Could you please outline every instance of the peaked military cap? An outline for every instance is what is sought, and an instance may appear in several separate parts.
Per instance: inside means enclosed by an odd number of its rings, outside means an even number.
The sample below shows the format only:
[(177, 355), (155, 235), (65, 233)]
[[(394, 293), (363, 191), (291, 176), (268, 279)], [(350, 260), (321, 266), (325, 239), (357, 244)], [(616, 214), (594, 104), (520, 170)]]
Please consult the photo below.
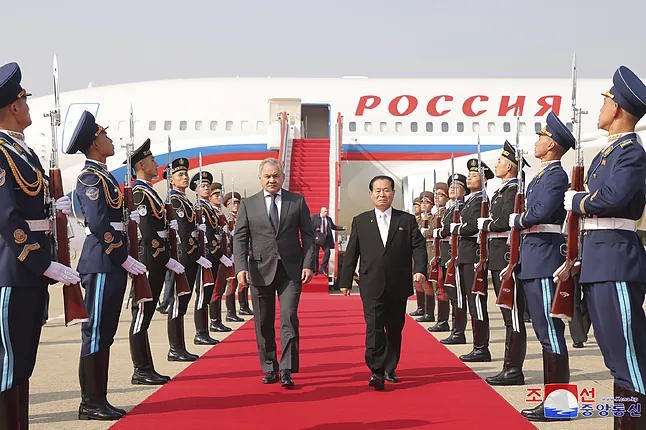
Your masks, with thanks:
[(234, 202), (237, 201), (241, 201), (241, 196), (238, 192), (234, 192), (233, 194), (230, 192), (229, 192), (224, 196), (223, 201), (224, 206), (227, 206), (232, 197), (234, 198)]
[[(189, 160), (183, 157), (179, 157), (171, 162), (171, 175), (183, 171), (188, 171), (189, 164)], [(163, 174), (163, 178), (166, 179), (168, 170), (168, 164), (164, 170)]]
[(210, 187), (213, 182), (213, 176), (210, 172), (206, 171), (202, 171), (201, 174), (201, 182), (200, 179), (200, 172), (196, 173), (191, 179), (190, 184), (190, 188), (193, 192), (194, 191), (196, 190), (198, 186), (198, 182), (202, 183), (206, 182), (209, 186)]
[(218, 182), (213, 182), (210, 187), (210, 192), (212, 195), (215, 191), (219, 190), (222, 190), (222, 184)]
[[(517, 165), (518, 165), (518, 161), (516, 159), (516, 151), (514, 147), (506, 140), (503, 147), (503, 152), (502, 150), (501, 156), (507, 159), (513, 163)], [(523, 166), (531, 167), (524, 157), (522, 159)]]
[(414, 207), (416, 204), (417, 206), (421, 205), (421, 201), (420, 197), (416, 197), (413, 199), (413, 203)]
[[(469, 159), (467, 162), (467, 166), (469, 171), (472, 172), (479, 172), (478, 164), (478, 160), (477, 158), (475, 159)], [(485, 163), (481, 161), (481, 163), (485, 177), (488, 180), (493, 178), (494, 176), (493, 172), (491, 170)]]
[(67, 148), (65, 152), (68, 154), (74, 154), (78, 152), (85, 152), (99, 135), (107, 129), (107, 127), (103, 127), (97, 124), (94, 115), (87, 111), (84, 111), (81, 116), (77, 125), (73, 133)]
[(646, 86), (642, 80), (638, 77), (630, 69), (625, 66), (620, 66), (615, 72), (613, 78), (613, 86), (609, 90), (601, 94), (610, 98), (622, 108), (632, 114), (639, 118), (643, 117), (646, 113)]
[(448, 195), (448, 192), (449, 188), (447, 183), (441, 182), (437, 182), (435, 186), (435, 191), (442, 190)]
[(20, 84), (22, 76), (20, 67), (17, 63), (11, 62), (0, 67), (0, 108), (6, 107), (20, 98), (31, 96)]
[(422, 192), (421, 192), (419, 197), (421, 202), (425, 201), (425, 200), (430, 202), (433, 203), (434, 203), (434, 195), (432, 191), (424, 191)]
[(468, 195), (470, 192), (466, 185), (466, 176), (462, 174), (456, 173), (451, 176), (449, 176), (449, 180), (448, 178), (447, 184), (449, 188), (451, 187), (454, 180), (455, 180), (456, 184), (462, 186), (465, 191), (465, 195)]
[(552, 111), (547, 115), (546, 126), (541, 131), (537, 132), (538, 135), (550, 137), (559, 145), (567, 150), (575, 148), (575, 139), (573, 135), (570, 131)]
[[(153, 155), (150, 149), (151, 143), (150, 139), (146, 139), (142, 145), (131, 153), (131, 164), (134, 169), (134, 165), (138, 162), (141, 161), (147, 157)], [(122, 163), (127, 165), (127, 159)]]

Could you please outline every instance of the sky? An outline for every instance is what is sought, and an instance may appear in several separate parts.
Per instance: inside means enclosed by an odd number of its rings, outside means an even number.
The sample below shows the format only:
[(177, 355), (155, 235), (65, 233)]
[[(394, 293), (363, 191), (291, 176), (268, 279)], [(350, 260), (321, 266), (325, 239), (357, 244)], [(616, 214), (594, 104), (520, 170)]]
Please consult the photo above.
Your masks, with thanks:
[(23, 71), (23, 85), (37, 96), (50, 94), (52, 53), (58, 54), (61, 91), (128, 82), (181, 78), (250, 76), (295, 77), (335, 77), (357, 75), (372, 77), (537, 78), (569, 77), (572, 54), (576, 51), (580, 78), (609, 78), (620, 64), (626, 64), (639, 75), (646, 77), (646, 54), (643, 47), (646, 40), (646, 0), (587, 1), (551, 0), (535, 1), (413, 0), (244, 1), (110, 0), (101, 2), (69, 0), (49, 1), (23, 0), (2, 8), (2, 43), (0, 62), (18, 61)]

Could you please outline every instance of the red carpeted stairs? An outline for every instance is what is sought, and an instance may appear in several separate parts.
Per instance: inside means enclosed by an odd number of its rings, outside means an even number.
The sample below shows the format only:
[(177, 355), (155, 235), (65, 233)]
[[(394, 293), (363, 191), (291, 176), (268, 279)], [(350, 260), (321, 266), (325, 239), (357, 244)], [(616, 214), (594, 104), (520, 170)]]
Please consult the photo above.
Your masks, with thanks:
[[(289, 190), (304, 195), (311, 214), (319, 213), (321, 206), (329, 206), (330, 173), (330, 139), (294, 139), (292, 144), (291, 159), (289, 174)], [(328, 284), (327, 277), (321, 275), (315, 277), (312, 282), (304, 286), (303, 292), (328, 292)], [(322, 259), (322, 255), (316, 257)]]
[(365, 326), (360, 298), (356, 296), (309, 294), (302, 297), (300, 308), (300, 372), (294, 375), (296, 386), (291, 390), (285, 390), (277, 384), (262, 385), (253, 322), (248, 322), (136, 407), (112, 427), (119, 430), (166, 429), (297, 429), (320, 430), (390, 429), (535, 429), (516, 410), (421, 326), (408, 317), (404, 328), (401, 360), (397, 370), (401, 381), (397, 384), (388, 384), (384, 392), (374, 392), (367, 384), (370, 373), (364, 362)]

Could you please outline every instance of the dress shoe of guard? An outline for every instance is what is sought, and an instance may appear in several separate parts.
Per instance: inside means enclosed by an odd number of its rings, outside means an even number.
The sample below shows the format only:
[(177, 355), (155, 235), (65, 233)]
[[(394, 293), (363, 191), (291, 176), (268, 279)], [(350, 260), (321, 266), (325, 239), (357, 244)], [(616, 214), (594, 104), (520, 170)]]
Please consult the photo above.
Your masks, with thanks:
[(450, 332), (450, 327), (447, 321), (441, 321), (432, 326), (427, 329), (430, 332)]
[(246, 321), (244, 319), (239, 317), (235, 314), (227, 314), (225, 318), (226, 322), (242, 322)]
[(409, 313), (409, 315), (415, 317), (419, 316), (423, 316), (424, 314), (424, 309), (422, 308), (417, 308), (416, 310)]
[(168, 361), (189, 362), (196, 361), (199, 357), (198, 355), (192, 354), (185, 350), (181, 350), (170, 348), (167, 357)]
[(291, 376), (291, 370), (282, 370), (280, 373), (280, 385), (285, 388), (293, 387), (294, 383), (294, 382)]
[(399, 381), (399, 379), (394, 370), (391, 372), (385, 372), (385, 377), (384, 375), (385, 380), (391, 383), (398, 383)]
[(417, 323), (418, 322), (434, 322), (435, 320), (434, 316), (430, 314), (425, 314), (418, 318), (416, 318)]
[(489, 385), (496, 386), (505, 386), (520, 385), (524, 385), (524, 376), (521, 369), (515, 368), (503, 368), (499, 374), (485, 378), (485, 380)]
[(368, 385), (378, 391), (384, 390), (384, 380), (383, 376), (373, 373), (371, 377), (370, 378), (369, 383)]
[(204, 333), (196, 333), (196, 334), (194, 338), (194, 344), (197, 345), (215, 345), (220, 343), (220, 341), (209, 336), (208, 332)]
[(447, 338), (440, 340), (441, 343), (446, 345), (465, 344), (466, 344), (466, 339), (464, 335), (456, 335), (452, 334), (447, 337)]
[(168, 382), (170, 378), (167, 379), (161, 375), (154, 373), (147, 369), (135, 369), (131, 378), (131, 385), (162, 385)]
[(584, 342), (573, 342), (573, 348), (584, 348)]
[(529, 409), (525, 409), (521, 411), (521, 415), (525, 418), (530, 421), (542, 422), (557, 421), (569, 421), (571, 418), (549, 418), (545, 417), (544, 408), (544, 404), (542, 401), (539, 405), (534, 408)]
[(212, 320), (210, 324), (210, 330), (216, 332), (231, 332), (232, 328), (223, 325), (221, 321), (214, 321)]
[(241, 308), (238, 313), (242, 315), (251, 316), (253, 316), (253, 312), (250, 308), (246, 307), (247, 308)]
[(459, 356), (459, 359), (464, 362), (491, 362), (491, 356), (490, 352), (487, 347), (483, 349), (474, 349), (467, 354)]
[(276, 371), (270, 371), (265, 373), (261, 383), (265, 384), (272, 384), (278, 382), (278, 376)]
[(107, 402), (99, 406), (94, 407), (82, 403), (79, 407), (78, 414), (78, 420), (90, 420), (111, 421), (118, 420), (125, 415), (116, 410), (117, 409), (110, 408), (107, 403)]

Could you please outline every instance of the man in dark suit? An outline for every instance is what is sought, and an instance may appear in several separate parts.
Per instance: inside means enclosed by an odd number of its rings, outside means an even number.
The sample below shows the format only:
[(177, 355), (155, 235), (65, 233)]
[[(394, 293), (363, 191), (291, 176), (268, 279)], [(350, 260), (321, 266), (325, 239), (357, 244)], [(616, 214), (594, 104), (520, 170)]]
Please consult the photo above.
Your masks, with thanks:
[[(312, 229), (309, 209), (303, 196), (281, 189), (285, 178), (280, 161), (268, 157), (259, 164), (259, 179), (263, 190), (248, 198), (242, 200), (238, 212), (233, 247), (237, 280), (241, 287), (251, 286), (255, 330), (261, 367), (265, 374), (262, 381), (267, 384), (277, 382), (279, 368), (281, 386), (288, 387), (294, 385), (290, 374), (299, 370), (299, 324), (297, 310), (303, 283), (311, 281), (314, 262), (314, 234)], [(282, 352), (279, 365), (277, 357), (274, 325), (276, 292), (280, 303), (281, 338)]]
[(360, 258), (359, 283), (366, 324), (366, 347), (365, 360), (372, 373), (369, 385), (377, 390), (384, 390), (384, 378), (390, 382), (398, 382), (395, 372), (400, 356), (402, 332), (404, 324), (407, 298), (413, 293), (413, 282), (420, 283), (425, 282), (427, 271), (427, 253), (424, 239), (420, 232), (414, 215), (391, 208), (394, 195), (394, 180), (387, 176), (376, 176), (369, 182), (370, 196), (375, 208), (359, 215), (354, 218), (341, 274), (340, 288), (345, 295), (349, 295), (352, 284), (352, 278), (357, 262)]
[[(344, 226), (336, 226), (332, 220), (328, 215), (328, 207), (322, 206), (319, 214), (312, 215), (312, 228), (315, 233), (315, 247), (314, 258), (315, 266), (314, 273), (316, 274), (320, 273), (327, 276), (328, 270), (328, 265), (330, 254), (330, 249), (334, 247), (334, 239), (332, 231), (346, 230)], [(324, 255), (321, 263), (319, 266), (319, 249), (322, 248)]]

